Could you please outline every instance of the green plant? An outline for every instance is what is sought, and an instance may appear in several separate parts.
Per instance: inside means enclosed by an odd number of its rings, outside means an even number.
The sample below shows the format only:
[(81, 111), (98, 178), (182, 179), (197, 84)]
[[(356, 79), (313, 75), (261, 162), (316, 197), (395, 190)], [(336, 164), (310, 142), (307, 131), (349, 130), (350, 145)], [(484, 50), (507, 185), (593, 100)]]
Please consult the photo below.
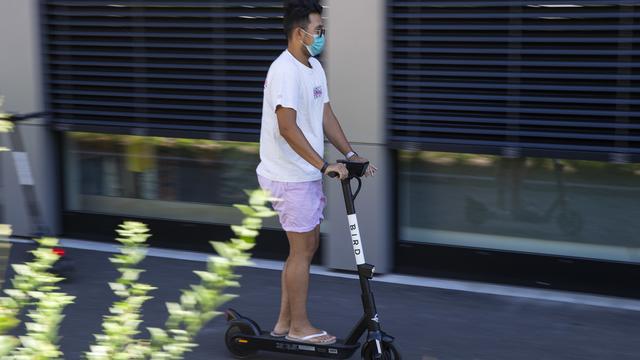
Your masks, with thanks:
[[(58, 244), (58, 239), (45, 237), (36, 240), (39, 246), (36, 250), (31, 251), (35, 260), (22, 264), (14, 264), (15, 275), (12, 281), (13, 288), (4, 290), (6, 297), (0, 298), (0, 359), (57, 359), (63, 355), (58, 346), (58, 329), (64, 317), (62, 313), (65, 307), (76, 298), (59, 291), (59, 287), (55, 284), (63, 279), (50, 274), (49, 270), (59, 257), (52, 249)], [(20, 324), (19, 316), (26, 307), (32, 307), (26, 315), (32, 320), (26, 323), (26, 334), (18, 338), (7, 334)], [(10, 228), (3, 227), (3, 236), (10, 236)]]
[(146, 257), (146, 240), (150, 235), (145, 224), (127, 221), (116, 230), (120, 236), (116, 239), (123, 245), (120, 249), (121, 253), (109, 259), (116, 265), (121, 275), (115, 282), (108, 283), (110, 287), (120, 299), (110, 309), (110, 315), (104, 317), (102, 327), (104, 333), (96, 335), (96, 344), (91, 347), (91, 351), (86, 354), (88, 359), (118, 359), (139, 358), (143, 357), (126, 357), (131, 354), (145, 351), (133, 337), (139, 333), (138, 327), (142, 322), (140, 313), (144, 302), (152, 298), (146, 294), (155, 288), (149, 285), (137, 282), (139, 275), (144, 271), (134, 267)]
[(249, 205), (233, 205), (245, 215), (241, 225), (231, 227), (235, 235), (229, 242), (210, 242), (219, 255), (208, 257), (206, 271), (193, 271), (200, 279), (200, 283), (182, 291), (179, 303), (166, 303), (169, 315), (164, 328), (148, 328), (150, 339), (134, 339), (141, 321), (139, 313), (144, 302), (152, 297), (146, 295), (154, 287), (136, 282), (141, 271), (133, 267), (146, 257), (145, 242), (148, 237), (146, 225), (127, 221), (119, 232), (123, 236), (117, 239), (124, 245), (121, 249), (122, 253), (112, 259), (122, 274), (121, 278), (110, 284), (115, 293), (121, 298), (110, 310), (111, 315), (105, 317), (103, 325), (104, 334), (96, 336), (97, 344), (90, 347), (90, 351), (86, 353), (87, 359), (182, 359), (185, 353), (195, 347), (194, 338), (205, 324), (221, 313), (215, 309), (237, 296), (223, 292), (226, 288), (239, 286), (238, 280), (240, 276), (234, 273), (234, 267), (251, 265), (249, 250), (253, 248), (263, 219), (276, 214), (266, 206), (266, 202), (274, 200), (265, 192), (261, 190), (247, 191), (249, 198)]

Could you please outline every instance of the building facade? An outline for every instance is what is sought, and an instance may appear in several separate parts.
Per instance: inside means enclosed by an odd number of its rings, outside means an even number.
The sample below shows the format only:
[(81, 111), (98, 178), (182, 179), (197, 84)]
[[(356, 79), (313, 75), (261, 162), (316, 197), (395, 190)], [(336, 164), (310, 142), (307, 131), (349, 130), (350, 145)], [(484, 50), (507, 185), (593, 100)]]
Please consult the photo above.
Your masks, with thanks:
[[(367, 180), (357, 205), (368, 260), (383, 272), (404, 271), (436, 274), (473, 273), (500, 263), (492, 272), (502, 274), (509, 269), (544, 273), (543, 264), (616, 264), (634, 272), (640, 260), (640, 110), (638, 49), (640, 22), (638, 7), (627, 2), (475, 1), (326, 0), (328, 48), (322, 59), (328, 74), (331, 103), (355, 149), (380, 167), (379, 176)], [(270, 62), (287, 46), (281, 29), (282, 1), (155, 1), (5, 0), (0, 6), (1, 45), (0, 94), (6, 96), (5, 110), (21, 112), (50, 110), (50, 125), (41, 120), (22, 126), (33, 163), (39, 195), (48, 223), (57, 235), (73, 237), (113, 237), (113, 227), (125, 217), (150, 222), (159, 245), (203, 249), (214, 236), (226, 236), (228, 225), (240, 220), (232, 204), (244, 201), (243, 189), (256, 188), (262, 83)], [(353, 263), (341, 193), (337, 182), (326, 181), (325, 190), (329, 198), (321, 262), (332, 269), (352, 269)], [(3, 198), (12, 208), (4, 214), (20, 235), (28, 232), (10, 161), (3, 161)], [(258, 253), (281, 258), (287, 248), (276, 220), (268, 221)], [(328, 147), (327, 158), (336, 159), (340, 154)]]

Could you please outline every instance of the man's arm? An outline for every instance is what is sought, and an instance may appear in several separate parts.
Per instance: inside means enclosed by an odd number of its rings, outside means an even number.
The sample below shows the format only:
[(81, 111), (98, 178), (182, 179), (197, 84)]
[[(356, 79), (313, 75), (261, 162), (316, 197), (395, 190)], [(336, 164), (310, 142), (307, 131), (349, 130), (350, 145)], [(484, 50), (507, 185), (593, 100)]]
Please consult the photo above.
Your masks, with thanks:
[(331, 106), (329, 102), (324, 104), (323, 125), (324, 133), (328, 140), (344, 155), (348, 153), (353, 150), (347, 139)]
[(324, 160), (313, 148), (297, 125), (296, 120), (296, 111), (290, 108), (278, 106), (276, 113), (278, 120), (279, 130), (281, 135), (286, 140), (293, 150), (301, 156), (305, 160), (318, 169), (321, 169), (324, 164)]
[[(280, 134), (286, 140), (290, 147), (306, 161), (319, 170), (324, 166), (324, 160), (313, 148), (297, 125), (296, 120), (297, 113), (294, 109), (278, 106), (276, 112)], [(340, 175), (340, 180), (349, 176), (345, 166), (341, 164), (332, 164), (326, 170), (326, 172), (335, 171)]]
[[(325, 135), (328, 139), (345, 157), (349, 152), (353, 150), (343, 131), (335, 114), (332, 109), (330, 102), (324, 104), (323, 127)], [(365, 176), (372, 176), (377, 171), (377, 167), (372, 164), (370, 164), (366, 172)], [(349, 159), (351, 161), (367, 162), (367, 159), (359, 156), (355, 156)]]

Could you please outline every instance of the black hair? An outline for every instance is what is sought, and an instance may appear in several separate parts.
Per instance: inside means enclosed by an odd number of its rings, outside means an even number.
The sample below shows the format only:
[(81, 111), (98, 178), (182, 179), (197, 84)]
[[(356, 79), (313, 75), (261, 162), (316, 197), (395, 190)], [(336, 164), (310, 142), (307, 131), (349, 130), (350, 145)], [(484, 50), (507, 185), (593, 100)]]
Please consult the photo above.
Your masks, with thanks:
[(315, 13), (322, 15), (323, 8), (317, 0), (285, 0), (284, 7), (284, 31), (288, 39), (293, 30), (298, 27), (307, 28), (309, 24), (309, 15)]

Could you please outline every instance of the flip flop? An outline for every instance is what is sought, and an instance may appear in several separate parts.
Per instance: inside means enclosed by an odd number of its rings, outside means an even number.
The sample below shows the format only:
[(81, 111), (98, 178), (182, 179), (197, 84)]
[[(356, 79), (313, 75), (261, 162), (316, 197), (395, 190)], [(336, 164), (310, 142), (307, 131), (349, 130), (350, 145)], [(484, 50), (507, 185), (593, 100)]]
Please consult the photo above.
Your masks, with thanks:
[(314, 334), (298, 338), (299, 337), (293, 337), (288, 335), (285, 337), (287, 340), (304, 343), (318, 345), (327, 345), (335, 343), (336, 341), (335, 336), (332, 340), (318, 341), (310, 341), (313, 339), (323, 336), (328, 335), (326, 331), (322, 331), (321, 333)]
[(288, 334), (289, 333), (285, 333), (279, 334), (274, 331), (271, 331), (270, 334), (270, 336), (278, 338), (286, 337)]

